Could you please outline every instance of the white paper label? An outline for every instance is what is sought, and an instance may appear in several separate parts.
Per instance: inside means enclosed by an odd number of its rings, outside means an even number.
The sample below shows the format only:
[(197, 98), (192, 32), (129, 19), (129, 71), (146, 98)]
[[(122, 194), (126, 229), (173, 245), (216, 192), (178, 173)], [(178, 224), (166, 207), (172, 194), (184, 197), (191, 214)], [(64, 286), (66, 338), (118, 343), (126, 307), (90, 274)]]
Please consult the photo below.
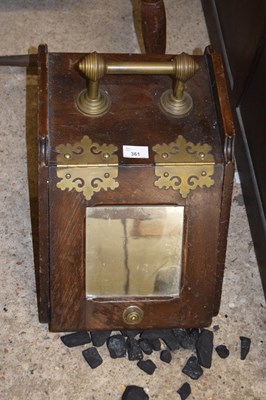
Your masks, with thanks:
[(133, 146), (123, 145), (123, 157), (126, 158), (149, 158), (149, 151), (148, 146)]

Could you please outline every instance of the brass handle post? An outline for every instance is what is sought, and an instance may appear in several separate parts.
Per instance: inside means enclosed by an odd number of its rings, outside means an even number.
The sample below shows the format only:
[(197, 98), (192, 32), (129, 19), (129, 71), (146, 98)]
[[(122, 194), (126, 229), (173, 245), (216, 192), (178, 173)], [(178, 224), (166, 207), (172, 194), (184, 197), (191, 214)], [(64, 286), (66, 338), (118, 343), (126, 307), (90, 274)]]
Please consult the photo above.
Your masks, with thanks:
[(106, 61), (100, 54), (93, 52), (82, 59), (79, 65), (80, 71), (85, 75), (88, 80), (87, 90), (83, 91), (79, 96), (77, 103), (80, 111), (91, 116), (96, 116), (101, 115), (109, 109), (110, 105), (110, 98), (106, 92), (102, 92), (99, 88), (99, 81), (104, 75), (113, 74), (128, 74), (171, 75), (175, 77), (176, 81), (174, 90), (166, 91), (161, 98), (161, 106), (164, 111), (175, 116), (182, 116), (188, 113), (192, 107), (192, 99), (184, 90), (185, 86), (184, 82), (194, 75), (198, 68), (197, 64), (192, 57), (184, 53), (176, 56), (171, 60), (167, 62), (151, 62), (147, 61), (143, 62), (122, 61), (118, 62), (114, 61)]

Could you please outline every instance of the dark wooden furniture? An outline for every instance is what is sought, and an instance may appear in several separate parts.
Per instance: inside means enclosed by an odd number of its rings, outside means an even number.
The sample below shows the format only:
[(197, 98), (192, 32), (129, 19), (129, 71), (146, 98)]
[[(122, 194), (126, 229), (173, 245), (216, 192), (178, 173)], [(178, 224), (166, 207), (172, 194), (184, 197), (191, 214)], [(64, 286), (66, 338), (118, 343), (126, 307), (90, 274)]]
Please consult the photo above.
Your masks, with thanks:
[(266, 137), (265, 133), (266, 119), (266, 73), (266, 2), (262, 0), (251, 1), (247, 0), (202, 0), (203, 7), (211, 41), (215, 49), (222, 54), (225, 66), (226, 74), (230, 88), (229, 93), (238, 132), (235, 149), (236, 159), (239, 173), (250, 227), (265, 294), (266, 295), (266, 175)]
[[(37, 296), (40, 322), (48, 323), (51, 331), (73, 331), (80, 330), (181, 327), (187, 328), (208, 326), (219, 310), (223, 277), (234, 168), (233, 151), (235, 134), (224, 74), (220, 56), (208, 48), (203, 56), (148, 54), (144, 55), (106, 54), (48, 53), (46, 46), (40, 45), (38, 55), (1, 57), (0, 65), (38, 66), (38, 233)], [(164, 25), (164, 16), (156, 26), (156, 36), (146, 33), (146, 48), (148, 52), (164, 51), (165, 35), (158, 36), (160, 26)], [(119, 221), (118, 235), (107, 227)], [(150, 269), (152, 286), (142, 285), (145, 280)], [(163, 2), (156, 2), (159, 7), (154, 15), (162, 15)], [(172, 215), (180, 222), (174, 224), (165, 213)], [(112, 285), (116, 286), (119, 281), (123, 284), (112, 292)], [(148, 1), (143, 6), (143, 17)], [(144, 287), (144, 293), (139, 291), (139, 287)], [(143, 236), (141, 252), (139, 247)]]
[(142, 32), (145, 48), (146, 53), (155, 53), (164, 54), (166, 47), (166, 20), (165, 9), (163, 0), (141, 0), (141, 16)]
[[(84, 78), (76, 67), (85, 54), (70, 54), (48, 53), (45, 46), (40, 46), (38, 58), (39, 90), (39, 246), (39, 276), (38, 283), (39, 314), (41, 322), (48, 322), (52, 331), (62, 331), (131, 328), (124, 320), (124, 312), (131, 306), (140, 308), (144, 318), (132, 328), (171, 327), (198, 327), (210, 325), (212, 317), (219, 310), (231, 197), (233, 173), (232, 151), (234, 131), (221, 60), (217, 54), (207, 51), (205, 55), (193, 57), (199, 65), (199, 71), (187, 82), (186, 86), (194, 101), (194, 108), (190, 114), (182, 118), (173, 117), (162, 111), (159, 104), (161, 93), (172, 87), (172, 78), (168, 76), (150, 75), (112, 75), (101, 78), (101, 88), (110, 94), (112, 103), (110, 111), (96, 118), (81, 113), (77, 107), (77, 97), (86, 85)], [(184, 227), (182, 253), (182, 270), (180, 292), (179, 296), (87, 298), (85, 291), (85, 225), (87, 208), (109, 205), (126, 205), (168, 205), (184, 207)], [(77, 164), (66, 161), (82, 152), (81, 139), (88, 135), (94, 143), (117, 146), (118, 166), (117, 186), (110, 190), (96, 191), (88, 201), (77, 184), (76, 190), (60, 190), (58, 153), (66, 163), (65, 168), (76, 168)], [(154, 146), (173, 143), (177, 140), (184, 141), (184, 154), (173, 168), (177, 168), (175, 179), (176, 188), (159, 188), (156, 184), (156, 167)], [(104, 60), (172, 62), (172, 55), (123, 55), (105, 54)], [(121, 149), (124, 144), (148, 147), (150, 157), (143, 159), (125, 158)], [(184, 197), (178, 188), (184, 182), (189, 193)], [(176, 142), (172, 151), (181, 155), (181, 145)], [(186, 166), (183, 156), (194, 161)], [(187, 178), (180, 178), (185, 171), (189, 171)], [(162, 160), (172, 155), (162, 153)], [(71, 178), (71, 173), (66, 172), (64, 178)], [(67, 144), (69, 151), (61, 153)], [(209, 168), (213, 169), (209, 177), (207, 172)], [(76, 150), (70, 150), (76, 142)], [(170, 174), (165, 172), (164, 179)]]

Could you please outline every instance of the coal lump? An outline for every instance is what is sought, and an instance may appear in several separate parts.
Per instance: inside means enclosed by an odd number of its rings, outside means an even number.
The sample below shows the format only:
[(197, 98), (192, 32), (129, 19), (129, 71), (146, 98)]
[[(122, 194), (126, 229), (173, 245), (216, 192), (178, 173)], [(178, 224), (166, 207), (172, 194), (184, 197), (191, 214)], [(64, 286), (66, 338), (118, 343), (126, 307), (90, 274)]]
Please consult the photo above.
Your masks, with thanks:
[(206, 368), (210, 368), (211, 366), (212, 361), (213, 345), (213, 332), (208, 330), (203, 330), (200, 335), (197, 341), (196, 346), (196, 350), (199, 364), (204, 367)]
[(139, 341), (138, 342), (140, 347), (145, 354), (150, 355), (153, 351), (152, 345), (151, 344), (149, 340), (147, 339), (139, 339)]
[(166, 363), (170, 363), (172, 359), (172, 356), (170, 351), (166, 349), (167, 350), (162, 350), (160, 354), (160, 357), (161, 361), (165, 362)]
[(240, 337), (241, 345), (240, 354), (240, 358), (241, 360), (245, 360), (249, 352), (251, 343), (251, 339), (247, 337), (241, 336)]
[(91, 336), (92, 344), (97, 347), (103, 346), (106, 342), (106, 341), (111, 334), (112, 331), (110, 330), (104, 330), (100, 331), (93, 331), (91, 332)]
[(82, 352), (83, 356), (91, 368), (94, 369), (101, 365), (103, 361), (98, 351), (95, 347), (91, 347), (83, 351)]
[(86, 331), (80, 331), (82, 332), (77, 332), (61, 336), (61, 341), (68, 347), (74, 347), (86, 344), (91, 342), (91, 338), (90, 334)]
[(149, 360), (140, 360), (137, 364), (138, 367), (145, 372), (150, 375), (152, 375), (154, 372), (156, 368), (156, 365), (152, 362), (154, 361), (147, 359)]
[(187, 361), (185, 365), (182, 370), (183, 373), (188, 376), (192, 379), (195, 380), (199, 379), (202, 375), (203, 374), (203, 370), (199, 364), (198, 361), (197, 357), (192, 355)]
[(132, 385), (128, 385), (130, 386), (127, 386), (122, 396), (122, 400), (149, 400), (149, 397), (142, 387)]
[(220, 358), (224, 359), (228, 357), (230, 353), (228, 349), (225, 345), (220, 345), (215, 348), (215, 349)]
[(124, 357), (126, 354), (126, 344), (125, 337), (121, 335), (117, 334), (119, 335), (114, 335), (109, 337), (107, 340), (107, 345), (111, 358), (115, 359)]
[(186, 383), (183, 384), (177, 391), (177, 392), (180, 396), (181, 400), (186, 400), (191, 393), (191, 388), (190, 384), (186, 382)]
[(139, 360), (143, 359), (143, 353), (141, 348), (138, 342), (135, 338), (128, 338), (126, 342), (127, 346), (128, 354), (128, 359), (131, 361), (135, 360)]

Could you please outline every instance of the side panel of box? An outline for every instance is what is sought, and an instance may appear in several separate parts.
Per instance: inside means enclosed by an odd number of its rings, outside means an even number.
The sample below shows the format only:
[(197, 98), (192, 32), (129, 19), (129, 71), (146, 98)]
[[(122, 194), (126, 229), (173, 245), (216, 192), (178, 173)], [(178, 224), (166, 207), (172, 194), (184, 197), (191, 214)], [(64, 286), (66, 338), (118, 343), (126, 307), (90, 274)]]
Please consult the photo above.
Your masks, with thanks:
[(47, 163), (48, 135), (48, 55), (46, 46), (39, 46), (38, 63), (38, 143), (39, 147), (38, 162), (38, 236), (37, 240), (38, 246), (38, 255), (36, 269), (36, 281), (39, 321), (45, 323), (49, 322), (50, 295), (49, 290), (50, 281), (49, 270), (49, 201), (48, 197), (49, 189), (49, 169)]

